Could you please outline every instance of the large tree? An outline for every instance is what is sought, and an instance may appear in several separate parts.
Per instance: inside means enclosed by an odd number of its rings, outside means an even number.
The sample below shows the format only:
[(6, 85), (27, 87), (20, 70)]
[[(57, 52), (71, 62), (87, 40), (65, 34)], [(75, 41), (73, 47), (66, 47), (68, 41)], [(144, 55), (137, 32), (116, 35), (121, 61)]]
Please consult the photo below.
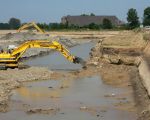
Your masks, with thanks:
[(150, 26), (150, 7), (147, 7), (144, 11), (144, 16), (142, 17), (144, 17), (143, 21), (143, 25), (146, 26)]
[(138, 15), (136, 9), (132, 8), (128, 10), (127, 17), (128, 24), (130, 29), (135, 29), (133, 28), (139, 27), (140, 24)]
[(9, 22), (8, 22), (11, 30), (12, 29), (18, 29), (20, 27), (21, 23), (21, 21), (19, 19), (15, 18), (10, 18)]
[(104, 20), (103, 18), (103, 22), (102, 25), (104, 29), (112, 29), (113, 28), (112, 23), (110, 20), (105, 18)]

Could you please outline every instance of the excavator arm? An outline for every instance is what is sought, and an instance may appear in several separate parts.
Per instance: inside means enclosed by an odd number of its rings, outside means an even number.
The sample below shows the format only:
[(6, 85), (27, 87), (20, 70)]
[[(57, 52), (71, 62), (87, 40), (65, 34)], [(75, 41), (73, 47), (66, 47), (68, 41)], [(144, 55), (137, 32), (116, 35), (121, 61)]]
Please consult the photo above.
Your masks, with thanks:
[(44, 34), (45, 33), (44, 30), (43, 31), (40, 27), (39, 28), (35, 22), (33, 22), (25, 24), (18, 29), (17, 32), (21, 32), (23, 30), (27, 28), (32, 27), (36, 28), (40, 33)]
[(80, 58), (74, 56), (70, 54), (70, 53), (67, 48), (66, 48), (58, 42), (57, 41), (41, 40), (30, 40), (32, 41), (28, 41), (24, 43), (17, 48), (12, 51), (11, 56), (14, 56), (16, 59), (17, 62), (25, 52), (27, 49), (32, 48), (45, 48), (54, 49), (60, 52), (65, 58), (74, 63), (78, 63), (80, 62)]
[(13, 50), (7, 51), (0, 51), (0, 69), (15, 68), (19, 68), (20, 66), (19, 60), (26, 51), (27, 49), (34, 48), (42, 48), (53, 49), (58, 51), (68, 60), (76, 64), (77, 64), (77, 63), (82, 65), (84, 69), (85, 67), (86, 69), (86, 64), (84, 60), (78, 57), (71, 55), (67, 48), (62, 45), (58, 42), (57, 41), (41, 40), (29, 40), (31, 41), (26, 41), (26, 42), (22, 44), (18, 47)]

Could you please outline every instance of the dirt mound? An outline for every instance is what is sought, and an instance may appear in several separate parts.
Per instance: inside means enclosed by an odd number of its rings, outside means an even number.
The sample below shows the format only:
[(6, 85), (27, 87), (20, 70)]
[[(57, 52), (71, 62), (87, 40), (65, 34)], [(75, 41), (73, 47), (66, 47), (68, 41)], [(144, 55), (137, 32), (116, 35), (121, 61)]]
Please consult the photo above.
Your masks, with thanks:
[(69, 47), (73, 46), (77, 43), (76, 42), (70, 39), (64, 37), (58, 36), (60, 37), (56, 36), (58, 37), (52, 37), (47, 34), (36, 34), (32, 32), (23, 32), (19, 33), (9, 33), (1, 37), (0, 40), (11, 41), (16, 41), (18, 43), (22, 43), (23, 41), (30, 40), (42, 40), (46, 39), (50, 40), (54, 40), (58, 41), (63, 44)]
[(27, 69), (17, 70), (19, 69), (9, 69), (6, 71), (0, 71), (0, 79), (5, 80), (20, 81), (28, 81), (37, 80), (41, 79), (39, 80), (46, 79), (50, 79), (51, 77), (52, 72), (47, 69), (48, 68), (36, 67), (31, 67)]
[(1, 37), (0, 40), (5, 40), (18, 41), (22, 41), (36, 39), (47, 39), (49, 36), (45, 34), (37, 34), (30, 32), (21, 32), (19, 33), (9, 33)]

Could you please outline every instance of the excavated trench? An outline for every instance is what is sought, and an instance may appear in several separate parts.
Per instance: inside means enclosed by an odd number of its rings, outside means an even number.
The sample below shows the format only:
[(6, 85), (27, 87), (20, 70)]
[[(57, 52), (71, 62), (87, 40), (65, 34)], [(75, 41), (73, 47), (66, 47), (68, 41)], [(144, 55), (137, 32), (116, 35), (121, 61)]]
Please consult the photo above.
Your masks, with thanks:
[[(131, 89), (123, 87), (121, 88), (105, 84), (99, 75), (91, 75), (90, 77), (76, 78), (77, 79), (62, 78), (58, 80), (50, 80), (34, 82), (30, 82), (24, 83), (23, 87), (14, 90), (11, 99), (9, 112), (5, 113), (0, 113), (0, 120), (30, 120), (28, 119), (35, 120), (48, 120), (52, 119), (59, 120), (100, 120), (98, 119), (105, 120), (135, 120), (137, 117), (135, 112), (130, 110), (118, 109), (115, 105), (119, 103), (121, 104), (124, 103), (134, 102), (132, 94)], [(54, 53), (43, 57), (30, 60), (25, 62), (25, 64), (36, 66), (48, 67), (51, 71), (52, 70), (59, 72), (77, 71), (77, 70), (82, 69), (81, 65), (75, 65), (67, 61), (64, 57), (60, 55), (61, 54), (56, 52)], [(77, 46), (70, 49), (72, 54), (82, 58), (86, 60), (89, 56), (89, 52), (94, 45), (94, 43), (88, 43)], [(116, 99), (117, 94), (123, 97)], [(126, 95), (127, 92), (131, 94)]]

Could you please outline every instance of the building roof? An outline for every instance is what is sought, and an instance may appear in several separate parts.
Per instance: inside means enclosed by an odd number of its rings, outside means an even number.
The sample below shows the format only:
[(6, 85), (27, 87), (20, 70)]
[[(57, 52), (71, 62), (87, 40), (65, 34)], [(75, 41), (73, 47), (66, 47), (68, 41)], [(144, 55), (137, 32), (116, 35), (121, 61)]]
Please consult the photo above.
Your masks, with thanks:
[(120, 25), (124, 23), (115, 16), (64, 16), (62, 19), (62, 23), (64, 23), (68, 22), (69, 25), (74, 24), (75, 25), (82, 26), (80, 27), (91, 24), (92, 23), (98, 24), (102, 24), (104, 18), (105, 19), (109, 19), (112, 23), (112, 24), (116, 25)]

